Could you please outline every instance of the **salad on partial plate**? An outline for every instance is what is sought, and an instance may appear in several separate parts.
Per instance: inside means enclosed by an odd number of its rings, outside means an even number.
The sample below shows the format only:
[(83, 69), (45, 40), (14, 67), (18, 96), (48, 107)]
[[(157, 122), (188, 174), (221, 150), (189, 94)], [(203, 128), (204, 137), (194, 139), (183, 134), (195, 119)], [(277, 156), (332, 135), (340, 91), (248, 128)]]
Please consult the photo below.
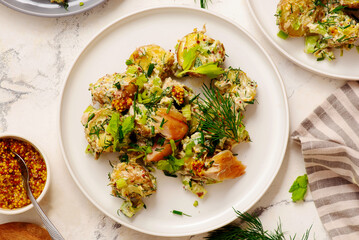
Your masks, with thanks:
[(333, 49), (339, 49), (343, 56), (343, 50), (349, 50), (355, 47), (359, 52), (359, 45), (358, 41), (359, 35), (359, 0), (280, 0), (276, 11), (277, 24), (280, 30), (278, 34), (280, 38), (286, 39), (289, 37), (305, 37), (305, 53), (312, 54), (320, 61), (326, 59), (330, 61), (335, 59)]

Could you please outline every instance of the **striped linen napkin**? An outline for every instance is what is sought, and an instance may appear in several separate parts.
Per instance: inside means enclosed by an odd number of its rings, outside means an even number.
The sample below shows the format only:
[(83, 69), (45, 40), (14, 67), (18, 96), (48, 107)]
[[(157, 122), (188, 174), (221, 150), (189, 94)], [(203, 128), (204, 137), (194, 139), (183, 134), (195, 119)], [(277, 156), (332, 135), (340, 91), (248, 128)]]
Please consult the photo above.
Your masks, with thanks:
[(359, 131), (359, 82), (351, 82), (346, 84), (331, 95), (304, 120), (300, 125), (297, 130), (293, 132), (292, 137), (295, 141), (301, 145), (308, 177), (309, 185), (319, 216), (325, 228), (333, 240), (359, 240)]

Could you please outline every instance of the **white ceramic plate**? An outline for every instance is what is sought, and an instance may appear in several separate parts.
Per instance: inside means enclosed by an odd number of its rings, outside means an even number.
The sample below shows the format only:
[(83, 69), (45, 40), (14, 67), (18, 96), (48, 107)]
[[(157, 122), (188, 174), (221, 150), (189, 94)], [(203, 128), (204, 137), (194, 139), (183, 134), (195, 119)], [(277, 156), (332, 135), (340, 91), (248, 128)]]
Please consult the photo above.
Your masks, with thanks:
[[(145, 233), (162, 236), (180, 236), (197, 234), (217, 228), (233, 221), (236, 217), (232, 207), (241, 211), (246, 211), (264, 194), (279, 170), (286, 148), (288, 137), (288, 112), (286, 98), (282, 81), (273, 63), (260, 45), (240, 27), (229, 20), (204, 10), (181, 7), (162, 7), (142, 11), (126, 16), (111, 24), (98, 34), (83, 51), (74, 64), (69, 74), (63, 90), (59, 118), (59, 127), (62, 150), (69, 170), (75, 181), (88, 199), (104, 213), (116, 221), (126, 226)], [(88, 85), (107, 73), (122, 72), (126, 69), (125, 61), (136, 47), (147, 44), (155, 43), (167, 49), (173, 49), (179, 39), (197, 27), (201, 28), (203, 24), (207, 24), (207, 32), (209, 36), (222, 41), (229, 56), (226, 60), (226, 66), (241, 67), (252, 78), (258, 82), (258, 104), (249, 107), (246, 113), (248, 130), (252, 139), (252, 143), (242, 144), (237, 149), (239, 158), (247, 167), (247, 173), (240, 178), (208, 186), (208, 194), (203, 200), (184, 190), (179, 179), (164, 176), (161, 171), (156, 171), (158, 186), (158, 192), (144, 201), (148, 207), (130, 219), (116, 213), (123, 201), (111, 196), (107, 173), (112, 170), (107, 160), (117, 158), (103, 154), (98, 162), (91, 156), (85, 154), (86, 142), (80, 120), (83, 112), (91, 102), (91, 98)], [(193, 216), (185, 217), (171, 214), (170, 210), (179, 210)], [(200, 85), (200, 80), (193, 80), (191, 85), (197, 90)], [(192, 205), (196, 199), (200, 202), (197, 208)]]
[[(67, 11), (64, 7), (54, 3), (50, 3), (50, 0), (0, 0), (0, 4), (1, 3), (17, 11), (32, 15), (46, 17), (60, 17), (67, 16), (80, 13), (88, 10), (100, 4), (106, 0), (68, 0), (69, 5)], [(80, 2), (84, 3), (83, 6), (80, 6)]]
[(359, 55), (355, 48), (350, 51), (344, 51), (344, 54), (341, 58), (339, 50), (335, 51), (336, 60), (330, 62), (326, 60), (318, 62), (312, 54), (306, 54), (304, 51), (304, 38), (289, 38), (285, 41), (277, 36), (278, 31), (278, 27), (276, 24), (276, 18), (274, 15), (277, 9), (277, 5), (280, 0), (247, 0), (251, 12), (262, 31), (272, 44), (282, 53), (295, 63), (313, 72), (326, 76), (339, 79), (355, 80), (359, 80), (359, 70), (358, 66), (359, 60)]

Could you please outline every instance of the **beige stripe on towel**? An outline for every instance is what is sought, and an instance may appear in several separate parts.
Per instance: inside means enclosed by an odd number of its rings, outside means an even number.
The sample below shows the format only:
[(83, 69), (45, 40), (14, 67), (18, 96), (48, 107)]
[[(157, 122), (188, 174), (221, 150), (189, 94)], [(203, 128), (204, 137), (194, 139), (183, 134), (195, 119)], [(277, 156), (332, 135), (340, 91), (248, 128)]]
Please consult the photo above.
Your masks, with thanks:
[(359, 82), (350, 82), (339, 89), (331, 95), (307, 117), (293, 133), (292, 138), (301, 145), (304, 159), (308, 176), (309, 186), (322, 223), (333, 240), (359, 240), (359, 126)]

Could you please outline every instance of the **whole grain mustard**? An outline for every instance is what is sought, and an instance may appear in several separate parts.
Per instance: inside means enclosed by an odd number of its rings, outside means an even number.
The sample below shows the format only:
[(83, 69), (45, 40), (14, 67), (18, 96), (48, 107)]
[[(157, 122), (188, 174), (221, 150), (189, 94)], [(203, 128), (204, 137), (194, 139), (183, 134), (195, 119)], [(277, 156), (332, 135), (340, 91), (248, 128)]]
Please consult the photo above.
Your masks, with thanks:
[(29, 182), (30, 188), (35, 198), (38, 198), (43, 190), (47, 179), (47, 170), (45, 162), (42, 156), (30, 143), (23, 141), (10, 138), (0, 139), (0, 208), (7, 209), (14, 209), (21, 208), (31, 203), (22, 184), (22, 179), (19, 165), (14, 155), (11, 151), (15, 152), (23, 158), (29, 170)]

